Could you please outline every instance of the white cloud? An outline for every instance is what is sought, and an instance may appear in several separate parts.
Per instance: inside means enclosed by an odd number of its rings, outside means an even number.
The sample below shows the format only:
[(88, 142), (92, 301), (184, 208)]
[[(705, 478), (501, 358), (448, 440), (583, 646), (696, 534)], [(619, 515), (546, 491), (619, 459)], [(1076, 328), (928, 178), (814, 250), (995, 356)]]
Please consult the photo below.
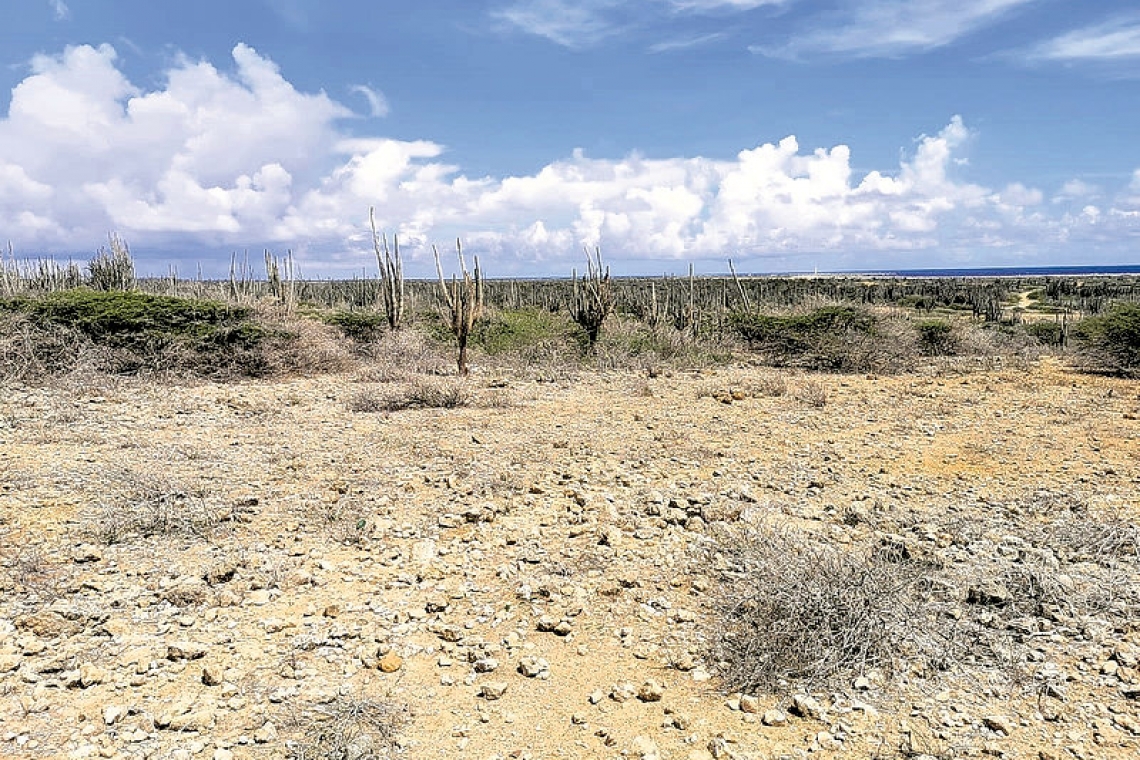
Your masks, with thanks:
[(724, 38), (727, 34), (720, 32), (688, 37), (678, 38), (662, 41), (649, 46), (648, 50), (653, 53), (661, 53), (672, 52), (689, 49), (706, 45)]
[[(493, 10), (490, 16), (510, 27), (572, 49), (588, 47), (628, 30), (648, 26), (661, 19), (663, 13), (680, 15), (738, 13), (765, 6), (778, 6), (795, 0), (513, 0), (510, 4)], [(693, 36), (685, 39), (707, 42), (721, 35), (708, 34), (703, 36)], [(672, 46), (676, 48), (690, 46), (682, 43)], [(671, 49), (667, 41), (661, 51)]]
[(1039, 0), (865, 0), (857, 3), (849, 3), (844, 11), (819, 16), (817, 28), (802, 33), (779, 45), (756, 44), (750, 48), (753, 52), (774, 57), (798, 59), (808, 55), (821, 53), (855, 57), (891, 57), (943, 47), (985, 26), (992, 24), (1018, 8)]
[(1066, 201), (1087, 199), (1097, 197), (1100, 193), (1100, 189), (1096, 186), (1079, 179), (1073, 179), (1064, 183), (1061, 189), (1053, 198), (1053, 203), (1061, 203)]
[(685, 11), (708, 12), (724, 9), (739, 10), (749, 10), (763, 6), (772, 5), (782, 5), (793, 0), (666, 0), (670, 5), (679, 10)]
[[(795, 136), (745, 149), (732, 158), (590, 158), (579, 150), (524, 177), (467, 177), (432, 141), (349, 135), (339, 124), (354, 113), (324, 94), (298, 92), (272, 62), (244, 44), (233, 49), (234, 74), (223, 73), (205, 61), (175, 60), (158, 87), (142, 90), (122, 75), (113, 48), (81, 46), (33, 60), (30, 74), (13, 90), (9, 113), (0, 120), (0, 232), (24, 250), (70, 252), (92, 248), (113, 228), (132, 240), (136, 251), (231, 249), (267, 245), (300, 251), (306, 275), (357, 270), (370, 262), (366, 209), (376, 205), (380, 227), (399, 232), (413, 268), (428, 261), (429, 244), (462, 236), (468, 249), (480, 252), (489, 271), (561, 271), (580, 256), (581, 245), (600, 245), (612, 261), (655, 262), (785, 257), (896, 256), (927, 250), (974, 255), (1016, 242), (1032, 249), (1085, 233), (1102, 236), (1140, 228), (1132, 199), (1140, 193), (1140, 176), (1098, 215), (1062, 208), (1054, 217), (1043, 216), (1041, 191), (1014, 182), (997, 192), (958, 178), (973, 132), (956, 116), (937, 134), (922, 136), (900, 164), (857, 175), (848, 145), (803, 150)], [(1081, 186), (1065, 185), (1074, 198)]]
[(1008, 208), (1020, 208), (1042, 204), (1044, 194), (1040, 189), (1030, 188), (1019, 182), (1015, 182), (1009, 185), (994, 198), (999, 203)]
[(62, 0), (49, 0), (55, 19), (61, 21), (71, 19), (71, 13), (67, 4)]
[(612, 0), (519, 0), (513, 4), (492, 12), (492, 16), (526, 33), (546, 38), (560, 45), (571, 48), (587, 46), (595, 43), (615, 32), (615, 25), (605, 12), (616, 3)]
[(1100, 24), (1089, 26), (1058, 36), (1031, 49), (1028, 57), (1033, 60), (1076, 61), (1094, 61), (1109, 62), (1140, 58), (1140, 17), (1134, 15), (1114, 19)]
[(384, 117), (388, 115), (389, 111), (389, 105), (386, 99), (382, 93), (366, 85), (353, 85), (350, 89), (351, 92), (363, 96), (369, 105), (369, 115), (372, 117)]

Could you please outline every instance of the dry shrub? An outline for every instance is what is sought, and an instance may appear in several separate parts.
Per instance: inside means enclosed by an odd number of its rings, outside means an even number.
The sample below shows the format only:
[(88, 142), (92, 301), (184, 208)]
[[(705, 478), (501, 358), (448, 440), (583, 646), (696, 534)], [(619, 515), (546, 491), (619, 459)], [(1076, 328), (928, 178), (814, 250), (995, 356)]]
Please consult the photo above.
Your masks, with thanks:
[(221, 524), (223, 512), (204, 491), (188, 489), (156, 472), (142, 473), (126, 467), (109, 474), (116, 492), (99, 502), (84, 524), (84, 533), (107, 544), (121, 543), (137, 537), (170, 536), (207, 537)]
[(631, 318), (615, 318), (607, 322), (607, 327), (589, 352), (588, 359), (598, 369), (608, 370), (659, 371), (662, 366), (681, 368), (705, 367), (723, 363), (731, 358), (731, 350), (713, 338), (694, 338), (677, 330), (666, 327), (652, 327)]
[(751, 398), (770, 398), (783, 396), (787, 393), (788, 387), (785, 377), (774, 370), (744, 375), (733, 375), (723, 381), (711, 382), (702, 386), (698, 391), (698, 398), (710, 397), (725, 403)]
[(761, 528), (722, 532), (716, 545), (722, 563), (719, 590), (714, 600), (713, 653), (726, 684), (733, 690), (780, 692), (790, 688), (835, 685), (867, 670), (893, 671), (901, 650), (912, 646), (924, 621), (916, 616), (917, 586), (923, 571), (917, 563), (897, 562), (876, 552), (854, 552), (831, 547), (803, 533), (766, 526)]
[(292, 375), (311, 375), (340, 372), (353, 365), (353, 357), (349, 345), (335, 328), (309, 319), (293, 318), (271, 311), (263, 311), (258, 315), (260, 324), (266, 331), (265, 336), (253, 346), (236, 348), (213, 367), (195, 366), (192, 360), (187, 361), (196, 374), (223, 380), (239, 377), (272, 377)]
[(27, 316), (17, 313), (0, 314), (0, 382), (7, 383), (36, 384), (50, 378), (56, 378), (72, 374), (83, 374), (100, 365), (99, 354), (103, 353), (79, 332), (63, 326), (54, 325), (44, 326), (34, 324)]
[(359, 348), (367, 361), (358, 374), (360, 380), (366, 382), (385, 383), (406, 381), (417, 375), (442, 375), (449, 371), (452, 360), (420, 332), (409, 328), (384, 332), (378, 339)]
[(795, 392), (794, 397), (803, 403), (815, 408), (821, 408), (825, 407), (828, 401), (827, 386), (817, 379), (806, 379), (798, 382)]
[(330, 703), (316, 706), (305, 712), (297, 721), (301, 739), (287, 743), (290, 760), (382, 760), (396, 756), (398, 736), (407, 719), (407, 710), (379, 700), (339, 696)]
[(784, 376), (776, 372), (763, 372), (749, 378), (744, 383), (745, 390), (755, 397), (779, 397), (787, 394), (788, 386)]
[(394, 412), (412, 409), (422, 409), (441, 408), (447, 409), (470, 406), (474, 397), (463, 382), (439, 379), (427, 380), (420, 379), (386, 393), (382, 393), (375, 389), (364, 389), (353, 395), (348, 402), (348, 409), (357, 412)]

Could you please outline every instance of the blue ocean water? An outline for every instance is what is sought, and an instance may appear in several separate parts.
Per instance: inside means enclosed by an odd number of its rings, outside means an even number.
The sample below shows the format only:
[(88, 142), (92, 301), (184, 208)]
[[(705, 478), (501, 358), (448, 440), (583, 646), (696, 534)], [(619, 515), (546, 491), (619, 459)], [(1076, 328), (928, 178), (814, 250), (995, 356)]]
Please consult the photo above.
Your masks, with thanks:
[(826, 273), (831, 275), (922, 278), (1011, 277), (1120, 275), (1140, 275), (1140, 264), (1125, 264), (1121, 265), (1085, 265), (1065, 266), (952, 268), (849, 271)]

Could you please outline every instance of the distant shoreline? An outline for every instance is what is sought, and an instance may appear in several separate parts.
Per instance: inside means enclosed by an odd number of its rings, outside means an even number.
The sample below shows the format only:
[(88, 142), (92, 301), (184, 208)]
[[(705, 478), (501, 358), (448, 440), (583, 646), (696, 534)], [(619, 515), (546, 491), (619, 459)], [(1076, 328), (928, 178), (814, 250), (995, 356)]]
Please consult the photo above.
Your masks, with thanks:
[(808, 273), (804, 272), (775, 275), (771, 274), (759, 275), (740, 275), (751, 277), (769, 277), (778, 276), (801, 277), (805, 276), (834, 277), (907, 278), (913, 279), (928, 278), (998, 278), (1047, 276), (1095, 276), (1140, 275), (1140, 264), (1126, 264), (1122, 265), (1084, 265), (1062, 266), (1020, 267), (995, 267), (863, 270)]

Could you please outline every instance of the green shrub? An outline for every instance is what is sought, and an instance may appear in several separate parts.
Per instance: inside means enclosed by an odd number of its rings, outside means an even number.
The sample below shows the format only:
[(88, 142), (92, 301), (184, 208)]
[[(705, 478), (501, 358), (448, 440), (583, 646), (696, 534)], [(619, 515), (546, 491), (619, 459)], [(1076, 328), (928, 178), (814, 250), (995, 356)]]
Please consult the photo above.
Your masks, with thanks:
[(947, 356), (954, 355), (958, 348), (958, 341), (952, 324), (943, 320), (932, 319), (917, 322), (915, 326), (918, 335), (919, 349), (924, 356)]
[[(71, 373), (82, 363), (86, 368), (114, 374), (136, 374), (143, 371), (173, 371), (211, 377), (267, 375), (310, 362), (296, 346), (298, 336), (284, 329), (269, 328), (255, 320), (250, 310), (230, 307), (217, 302), (151, 295), (133, 291), (98, 291), (74, 289), (39, 298), (0, 299), (0, 313), (20, 335), (19, 341), (0, 341), (0, 369), (7, 368), (6, 373), (35, 383), (37, 373), (47, 376)], [(20, 372), (8, 371), (25, 366)]]
[(869, 368), (861, 357), (866, 355), (864, 343), (875, 340), (877, 324), (873, 316), (859, 309), (847, 306), (828, 306), (803, 314), (779, 316), (738, 312), (730, 315), (730, 327), (756, 350), (777, 366), (798, 366), (813, 369), (840, 371), (857, 371)]
[(1050, 346), (1062, 346), (1064, 339), (1064, 328), (1060, 323), (1051, 321), (1037, 321), (1025, 324), (1024, 329), (1025, 333), (1036, 340), (1043, 345)]
[(364, 343), (372, 342), (379, 338), (388, 325), (387, 319), (385, 315), (373, 312), (351, 311), (335, 311), (321, 317), (322, 321), (337, 328), (346, 336), (357, 342)]
[(215, 302), (131, 292), (76, 289), (49, 295), (41, 299), (12, 299), (0, 302), (0, 309), (26, 313), (34, 322), (71, 328), (90, 338), (95, 343), (112, 347), (158, 350), (178, 341), (192, 342), (203, 348), (254, 344), (264, 336), (264, 330), (251, 321), (249, 309), (234, 308)]
[(545, 342), (565, 339), (569, 331), (569, 323), (560, 315), (537, 309), (521, 309), (517, 310), (501, 310), (476, 323), (471, 337), (473, 344), (479, 346), (486, 354), (495, 355), (521, 351)]
[(1126, 375), (1134, 374), (1140, 367), (1140, 304), (1120, 304), (1101, 316), (1089, 318), (1076, 324), (1073, 329), (1073, 337), (1079, 342), (1079, 355), (1087, 367), (1094, 370)]

